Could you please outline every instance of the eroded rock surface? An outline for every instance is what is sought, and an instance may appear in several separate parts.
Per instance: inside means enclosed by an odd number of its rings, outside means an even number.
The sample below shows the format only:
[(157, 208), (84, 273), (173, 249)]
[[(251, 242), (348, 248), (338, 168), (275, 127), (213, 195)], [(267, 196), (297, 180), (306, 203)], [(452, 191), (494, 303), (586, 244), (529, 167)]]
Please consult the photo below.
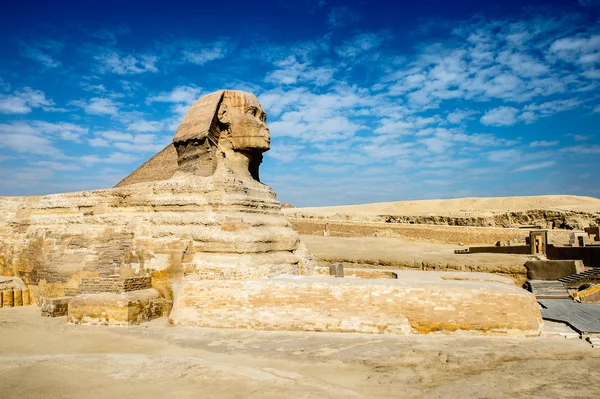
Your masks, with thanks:
[(306, 266), (295, 252), (302, 249), (297, 235), (281, 212), (275, 193), (267, 186), (259, 182), (258, 170), (263, 152), (269, 149), (269, 132), (265, 122), (265, 113), (253, 94), (234, 91), (221, 91), (201, 98), (187, 113), (173, 139), (178, 164), (171, 177), (155, 171), (162, 169), (155, 162), (163, 160), (165, 153), (160, 153), (131, 176), (146, 176), (141, 183), (123, 184), (118, 188), (32, 197), (0, 197), (0, 267), (4, 275), (20, 275), (35, 292), (37, 298), (72, 296), (79, 295), (81, 278), (119, 276), (152, 275), (152, 284), (167, 299), (167, 310), (177, 283), (187, 279), (244, 279), (303, 273)]
[(526, 335), (538, 335), (541, 319), (533, 296), (520, 288), (484, 278), (455, 281), (440, 280), (433, 282), (347, 279), (343, 281), (322, 277), (300, 277), (314, 274), (314, 264), (305, 247), (282, 212), (274, 192), (259, 180), (259, 165), (270, 144), (265, 112), (253, 94), (236, 91), (220, 91), (203, 97), (192, 106), (175, 133), (172, 145), (148, 161), (114, 188), (34, 197), (0, 198), (0, 268), (2, 274), (21, 276), (49, 317), (67, 314), (72, 323), (133, 324), (168, 314), (172, 324), (212, 327), (279, 330), (326, 331), (405, 334), (413, 332), (454, 331)]

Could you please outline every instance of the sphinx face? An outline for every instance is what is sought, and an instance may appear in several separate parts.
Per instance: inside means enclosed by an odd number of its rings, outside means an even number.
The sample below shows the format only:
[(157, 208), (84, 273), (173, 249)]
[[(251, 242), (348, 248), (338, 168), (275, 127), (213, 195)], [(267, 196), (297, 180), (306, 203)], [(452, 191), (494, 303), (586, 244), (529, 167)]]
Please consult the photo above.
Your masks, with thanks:
[(227, 91), (223, 99), (223, 104), (227, 105), (227, 110), (230, 126), (231, 135), (230, 139), (234, 150), (254, 152), (264, 152), (270, 150), (270, 133), (266, 123), (266, 114), (258, 100), (253, 94), (236, 91)]

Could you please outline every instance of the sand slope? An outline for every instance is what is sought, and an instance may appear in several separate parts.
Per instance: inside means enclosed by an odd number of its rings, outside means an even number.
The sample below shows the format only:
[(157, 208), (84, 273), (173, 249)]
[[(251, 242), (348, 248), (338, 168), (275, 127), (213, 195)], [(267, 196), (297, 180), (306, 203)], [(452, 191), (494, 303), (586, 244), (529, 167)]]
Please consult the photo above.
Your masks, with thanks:
[(479, 216), (490, 216), (494, 214), (509, 212), (521, 212), (541, 209), (546, 210), (600, 213), (600, 199), (586, 196), (548, 195), (546, 196), (527, 196), (505, 197), (443, 199), (388, 202), (341, 206), (294, 208), (283, 209), (285, 214), (301, 213), (309, 213), (317, 215), (338, 214), (398, 214), (419, 216), (424, 215), (452, 215)]
[(359, 222), (395, 222), (399, 220), (404, 223), (486, 227), (519, 227), (538, 226), (544, 228), (574, 229), (581, 230), (589, 226), (597, 225), (600, 218), (600, 199), (581, 196), (555, 196), (506, 197), (490, 198), (468, 198), (406, 201), (327, 207), (299, 208), (287, 208), (282, 211), (290, 219), (320, 219)]

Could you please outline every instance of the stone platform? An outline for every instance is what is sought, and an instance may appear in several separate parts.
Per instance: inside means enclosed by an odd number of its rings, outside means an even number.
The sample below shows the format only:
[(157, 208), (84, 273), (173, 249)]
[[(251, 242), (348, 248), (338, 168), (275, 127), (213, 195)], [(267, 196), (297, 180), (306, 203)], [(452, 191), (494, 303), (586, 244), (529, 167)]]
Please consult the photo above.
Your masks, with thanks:
[(251, 281), (183, 281), (170, 316), (170, 323), (174, 325), (269, 330), (355, 332), (379, 334), (399, 334), (426, 333), (442, 331), (497, 335), (539, 335), (541, 316), (534, 296), (524, 290), (513, 285), (509, 279), (481, 274), (487, 279), (479, 279), (471, 273), (458, 273), (398, 271), (398, 280), (381, 279), (340, 278), (321, 276), (305, 277), (287, 276)]

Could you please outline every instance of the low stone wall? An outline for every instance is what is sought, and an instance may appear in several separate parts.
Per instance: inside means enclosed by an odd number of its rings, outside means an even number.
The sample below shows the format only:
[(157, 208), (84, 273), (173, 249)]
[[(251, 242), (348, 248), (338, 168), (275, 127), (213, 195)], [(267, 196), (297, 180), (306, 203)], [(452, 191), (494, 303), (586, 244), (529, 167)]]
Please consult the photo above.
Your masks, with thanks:
[[(370, 278), (378, 278), (397, 279), (398, 277), (396, 272), (391, 271), (379, 270), (375, 270), (356, 268), (344, 268), (344, 276), (347, 277)], [(315, 274), (328, 276), (331, 275), (330, 267), (315, 267)]]
[(163, 315), (163, 300), (159, 292), (155, 289), (145, 289), (143, 290), (121, 293), (81, 294), (71, 300), (68, 307), (68, 319), (70, 323), (79, 324), (124, 325), (138, 324)]
[(547, 250), (547, 257), (550, 259), (560, 260), (577, 259), (582, 260), (585, 266), (592, 267), (600, 267), (600, 246), (570, 247), (566, 246), (548, 245)]
[(268, 330), (323, 331), (383, 334), (400, 334), (442, 332), (463, 332), (479, 334), (495, 334), (538, 335), (541, 319), (537, 304), (533, 295), (513, 285), (487, 281), (449, 281), (441, 279), (409, 280), (340, 278), (322, 276), (310, 277), (285, 277), (251, 281), (184, 281), (176, 294), (170, 321), (172, 325)]
[[(516, 243), (524, 243), (529, 234), (529, 230), (525, 229), (482, 227), (474, 227), (406, 224), (329, 221), (305, 219), (289, 219), (292, 226), (299, 234), (345, 237), (385, 237), (409, 240), (450, 244), (478, 245), (493, 244), (499, 241), (510, 241)], [(569, 230), (549, 230), (549, 241), (558, 244), (565, 244), (569, 242)]]
[(112, 277), (102, 277), (82, 278), (80, 284), (80, 292), (83, 294), (92, 294), (105, 292), (110, 293), (122, 293), (152, 288), (151, 280), (151, 276), (142, 276), (126, 277), (114, 276)]
[(57, 298), (43, 298), (41, 305), (41, 315), (48, 317), (55, 317), (66, 316), (68, 312), (68, 306), (73, 297), (61, 297)]
[(526, 262), (524, 266), (528, 269), (527, 276), (529, 280), (556, 280), (574, 274), (584, 272), (584, 264), (579, 260), (532, 260)]
[(509, 254), (517, 254), (526, 255), (530, 254), (530, 245), (512, 245), (510, 246), (481, 246), (469, 247), (468, 253), (486, 253)]

